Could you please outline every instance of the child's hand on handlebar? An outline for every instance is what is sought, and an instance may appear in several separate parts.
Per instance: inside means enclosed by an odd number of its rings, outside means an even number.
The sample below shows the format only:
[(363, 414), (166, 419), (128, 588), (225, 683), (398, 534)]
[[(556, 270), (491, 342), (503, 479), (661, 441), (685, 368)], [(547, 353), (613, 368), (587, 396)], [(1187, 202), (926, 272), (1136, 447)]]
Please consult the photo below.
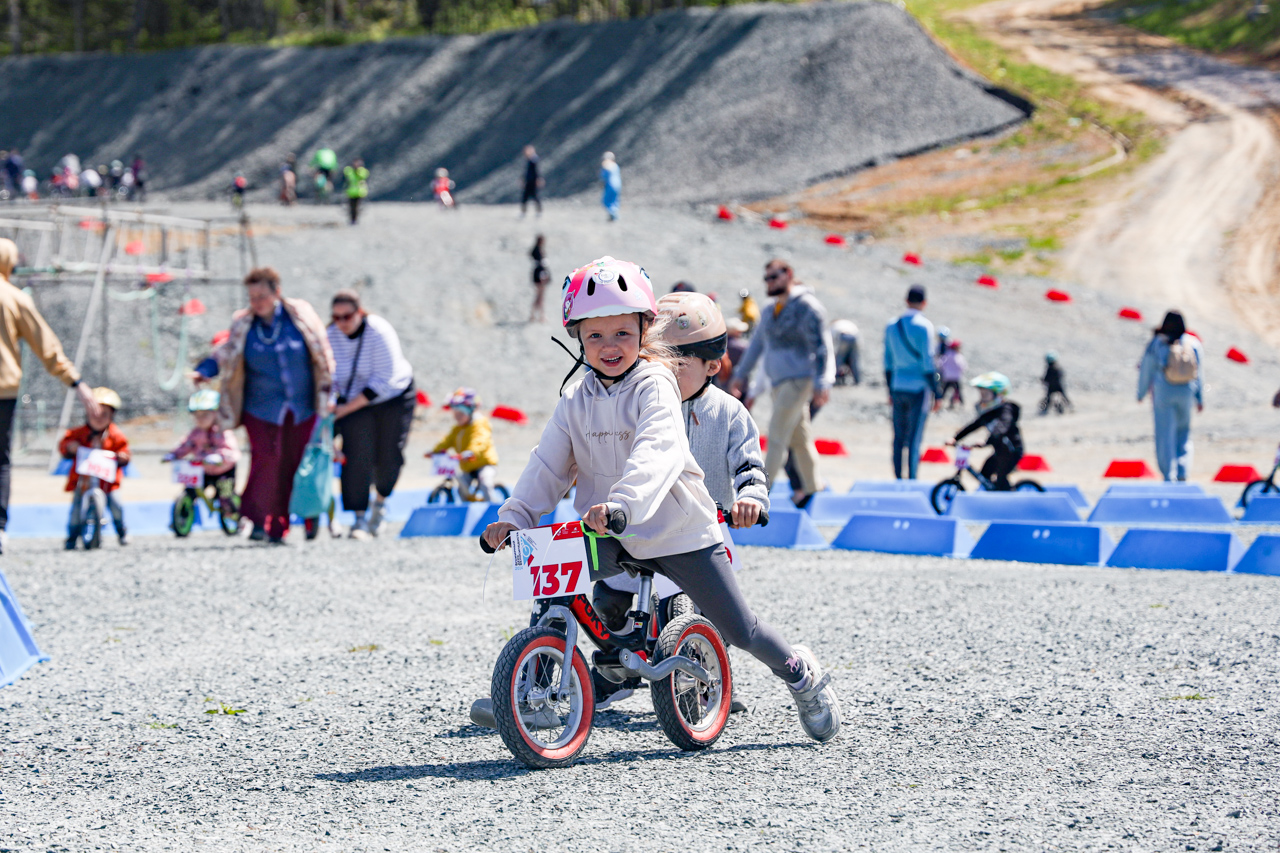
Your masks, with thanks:
[(518, 529), (514, 524), (499, 521), (492, 523), (487, 526), (483, 537), (488, 545), (496, 550), (500, 550), (506, 547), (508, 543), (510, 533)]
[(761, 505), (754, 500), (744, 499), (735, 501), (731, 509), (731, 525), (736, 528), (743, 528), (750, 527), (757, 523), (760, 517)]
[(587, 514), (583, 519), (583, 523), (589, 527), (592, 531), (600, 535), (610, 535), (609, 520), (610, 511), (607, 504), (598, 504), (591, 507)]
[(946, 440), (945, 446), (951, 447), (955, 447), (957, 443), (955, 439), (953, 438)]

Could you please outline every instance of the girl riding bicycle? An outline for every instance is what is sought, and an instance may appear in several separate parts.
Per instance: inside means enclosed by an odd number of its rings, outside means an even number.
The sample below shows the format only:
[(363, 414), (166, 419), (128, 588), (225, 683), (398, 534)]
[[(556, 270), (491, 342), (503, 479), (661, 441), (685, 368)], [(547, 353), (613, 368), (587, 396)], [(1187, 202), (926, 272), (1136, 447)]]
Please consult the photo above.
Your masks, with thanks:
[(977, 405), (978, 417), (959, 431), (947, 444), (953, 446), (971, 433), (982, 427), (987, 427), (989, 435), (986, 445), (994, 451), (981, 468), (982, 476), (992, 481), (996, 491), (1011, 491), (1009, 476), (1023, 456), (1023, 445), (1018, 424), (1021, 409), (1015, 402), (1005, 399), (1011, 384), (1006, 376), (997, 372), (988, 372), (974, 379), (970, 384), (980, 391), (980, 399)]
[(462, 387), (455, 391), (446, 405), (454, 417), (455, 425), (450, 431), (426, 456), (448, 453), (458, 456), (459, 462), (458, 482), (464, 495), (479, 495), (485, 502), (496, 503), (496, 467), (499, 458), (493, 444), (490, 423), (484, 415), (476, 413), (479, 398), (473, 389)]
[[(807, 735), (824, 743), (840, 732), (840, 709), (829, 679), (807, 647), (789, 645), (772, 626), (756, 618), (738, 587), (719, 529), (716, 511), (684, 432), (674, 350), (662, 342), (662, 329), (648, 276), (635, 264), (603, 257), (575, 271), (565, 282), (562, 316), (566, 330), (580, 342), (579, 359), (591, 372), (564, 392), (512, 495), (483, 536), (491, 547), (504, 547), (512, 530), (535, 527), (577, 480), (575, 507), (587, 527), (599, 534), (593, 580), (620, 574), (623, 560), (664, 575), (680, 586), (730, 643), (752, 654), (786, 682)], [(628, 535), (624, 541), (607, 536), (610, 513), (620, 510), (626, 515)]]

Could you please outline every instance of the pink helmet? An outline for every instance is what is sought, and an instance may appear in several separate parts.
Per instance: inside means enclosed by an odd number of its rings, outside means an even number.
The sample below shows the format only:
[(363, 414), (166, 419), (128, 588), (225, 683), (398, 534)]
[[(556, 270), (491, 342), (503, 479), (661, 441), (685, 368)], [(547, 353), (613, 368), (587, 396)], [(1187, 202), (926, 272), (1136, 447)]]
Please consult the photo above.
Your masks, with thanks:
[(563, 323), (571, 336), (577, 338), (577, 323), (584, 319), (637, 313), (653, 318), (658, 314), (650, 280), (644, 270), (636, 264), (604, 256), (576, 270), (566, 278), (563, 288)]

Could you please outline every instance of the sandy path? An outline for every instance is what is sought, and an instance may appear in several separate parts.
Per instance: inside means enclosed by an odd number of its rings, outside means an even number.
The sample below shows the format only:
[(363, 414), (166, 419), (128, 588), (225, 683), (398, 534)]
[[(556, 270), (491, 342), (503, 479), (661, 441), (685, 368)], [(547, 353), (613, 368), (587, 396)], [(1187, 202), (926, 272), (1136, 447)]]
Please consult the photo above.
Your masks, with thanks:
[(1277, 182), (1280, 171), (1280, 149), (1274, 124), (1263, 112), (1280, 102), (1280, 76), (1263, 70), (1242, 68), (1170, 46), (1168, 41), (1078, 14), (1090, 6), (1053, 0), (1018, 0), (985, 5), (967, 14), (1005, 46), (1020, 50), (1029, 61), (1082, 80), (1096, 97), (1140, 110), (1172, 133), (1166, 151), (1117, 186), (1111, 197), (1096, 209), (1064, 253), (1067, 271), (1084, 282), (1135, 299), (1162, 299), (1189, 312), (1194, 322), (1211, 318), (1226, 325), (1241, 321), (1273, 343), (1280, 339), (1275, 298), (1278, 278), (1276, 239), (1280, 229)]

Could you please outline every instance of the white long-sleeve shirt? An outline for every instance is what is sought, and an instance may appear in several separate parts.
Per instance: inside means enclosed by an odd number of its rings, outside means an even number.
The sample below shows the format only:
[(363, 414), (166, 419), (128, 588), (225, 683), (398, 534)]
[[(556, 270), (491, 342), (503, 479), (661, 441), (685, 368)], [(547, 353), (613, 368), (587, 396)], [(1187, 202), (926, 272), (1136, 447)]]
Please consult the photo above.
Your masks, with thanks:
[(628, 519), (624, 547), (634, 558), (645, 559), (691, 552), (722, 543), (714, 504), (704, 483), (703, 473), (691, 453), (684, 428), (679, 391), (673, 373), (658, 363), (642, 361), (627, 378), (607, 388), (591, 373), (563, 394), (510, 498), (499, 510), (499, 519), (525, 529), (537, 525), (542, 515), (551, 511), (577, 478), (575, 509), (583, 517), (593, 505), (608, 503), (622, 508)]
[(327, 327), (327, 336), (334, 355), (336, 369), (333, 384), (336, 394), (349, 399), (362, 394), (373, 404), (385, 402), (403, 394), (413, 380), (412, 367), (404, 356), (397, 333), (388, 321), (377, 315), (367, 315), (356, 335), (350, 338), (333, 324)]

